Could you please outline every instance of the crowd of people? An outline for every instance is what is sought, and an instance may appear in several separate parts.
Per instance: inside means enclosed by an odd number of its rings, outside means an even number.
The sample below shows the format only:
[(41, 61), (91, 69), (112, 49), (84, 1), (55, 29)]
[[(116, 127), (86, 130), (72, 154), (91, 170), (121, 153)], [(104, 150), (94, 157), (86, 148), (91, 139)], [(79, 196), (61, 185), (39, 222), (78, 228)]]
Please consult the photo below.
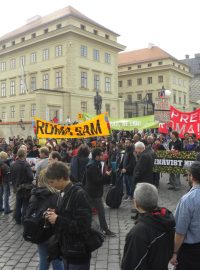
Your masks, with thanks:
[[(39, 263), (39, 270), (49, 269), (50, 261), (54, 270), (60, 269), (73, 270), (88, 270), (90, 266), (91, 251), (87, 246), (87, 240), (91, 231), (92, 223), (92, 211), (97, 213), (101, 230), (105, 237), (117, 237), (117, 234), (109, 229), (105, 216), (104, 201), (103, 197), (105, 185), (113, 186), (119, 181), (123, 181), (123, 201), (133, 201), (132, 213), (135, 214), (136, 224), (127, 236), (121, 266), (122, 270), (138, 269), (167, 270), (169, 260), (179, 270), (200, 270), (200, 260), (198, 254), (200, 250), (200, 208), (198, 204), (200, 188), (200, 144), (195, 135), (186, 133), (184, 138), (180, 139), (177, 131), (170, 131), (168, 135), (158, 134), (156, 130), (145, 130), (140, 132), (135, 128), (133, 132), (123, 131), (115, 131), (108, 137), (104, 137), (84, 139), (48, 139), (42, 146), (40, 141), (31, 137), (26, 138), (12, 137), (7, 142), (4, 138), (0, 138), (0, 211), (7, 215), (12, 213), (16, 224), (23, 225), (31, 209), (42, 206), (45, 220), (52, 229), (43, 235), (42, 242), (38, 243)], [(160, 174), (153, 171), (156, 154), (158, 150), (177, 151), (197, 151), (197, 160), (191, 166), (188, 173), (188, 180), (190, 184), (190, 190), (179, 202), (174, 216), (169, 210), (158, 206), (158, 193)], [(169, 173), (169, 190), (176, 191), (181, 188), (180, 173)], [(16, 197), (15, 208), (11, 209), (9, 202), (11, 186)], [(59, 247), (51, 252), (50, 243), (53, 235)]]

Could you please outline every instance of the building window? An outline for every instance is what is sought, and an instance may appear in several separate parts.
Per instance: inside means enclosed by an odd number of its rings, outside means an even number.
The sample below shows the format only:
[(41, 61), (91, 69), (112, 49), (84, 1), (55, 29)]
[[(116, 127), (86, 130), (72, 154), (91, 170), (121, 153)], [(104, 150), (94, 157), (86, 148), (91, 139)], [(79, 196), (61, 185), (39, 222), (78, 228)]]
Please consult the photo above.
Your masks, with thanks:
[(2, 82), (1, 85), (1, 97), (5, 97), (6, 95), (6, 82)]
[(48, 60), (49, 58), (49, 49), (44, 49), (43, 52), (43, 60)]
[(183, 103), (182, 102), (182, 99), (180, 95), (179, 97), (179, 104)]
[(5, 108), (1, 109), (3, 110), (2, 113), (2, 120), (5, 120), (6, 118), (6, 114), (5, 110), (4, 112)]
[(62, 45), (59, 45), (55, 47), (55, 53), (56, 57), (58, 57), (62, 56)]
[(98, 35), (98, 31), (94, 29), (93, 32), (95, 35)]
[(164, 62), (160, 61), (159, 60), (158, 65), (162, 65), (163, 63)]
[(25, 92), (25, 87), (24, 80), (22, 79), (20, 79), (20, 83), (19, 94), (24, 94)]
[(147, 79), (147, 83), (150, 84), (152, 84), (152, 77), (148, 77)]
[(105, 63), (106, 63), (110, 64), (111, 62), (111, 55), (109, 53), (105, 53)]
[(36, 53), (34, 52), (32, 53), (31, 54), (31, 63), (35, 63), (36, 61)]
[(49, 89), (49, 74), (43, 74), (43, 89)]
[(81, 88), (87, 88), (87, 72), (83, 71), (81, 73)]
[(123, 81), (118, 81), (118, 85), (119, 87), (123, 87)]
[(127, 101), (131, 103), (132, 103), (132, 95), (127, 95)]
[(12, 45), (14, 46), (15, 45), (15, 41), (12, 41)]
[(175, 63), (173, 61), (173, 66), (175, 66)]
[(151, 67), (152, 65), (152, 63), (148, 63), (148, 67)]
[(87, 102), (83, 101), (81, 101), (81, 111), (83, 112), (87, 112)]
[(100, 88), (100, 76), (98, 74), (94, 74), (94, 88), (95, 90), (99, 90)]
[(23, 119), (25, 116), (25, 105), (21, 105), (20, 108), (20, 119)]
[(36, 104), (31, 104), (31, 115), (32, 117), (36, 115)]
[(63, 72), (60, 71), (56, 72), (56, 88), (62, 88), (62, 73)]
[(11, 81), (10, 82), (10, 94), (11, 96), (15, 95), (15, 81), (13, 80)]
[(137, 68), (141, 68), (141, 65), (137, 65)]
[(110, 115), (110, 104), (105, 104), (105, 109), (108, 114), (109, 117)]
[(142, 94), (140, 93), (138, 94), (137, 95), (137, 100), (140, 101), (142, 100)]
[(25, 66), (25, 56), (20, 56), (20, 67), (23, 66)]
[(132, 86), (132, 80), (127, 80), (127, 86)]
[(10, 69), (15, 69), (16, 67), (16, 59), (11, 59), (10, 62)]
[(152, 102), (152, 93), (147, 93), (147, 100)]
[(105, 77), (105, 92), (109, 93), (110, 91), (111, 93), (111, 78), (109, 77)]
[(93, 56), (94, 60), (99, 61), (99, 50), (95, 49), (93, 51)]
[(176, 93), (174, 93), (173, 96), (173, 101), (176, 105)]
[(4, 43), (2, 46), (2, 49), (5, 49), (6, 47), (6, 45)]
[(44, 30), (44, 34), (48, 33), (48, 28), (47, 28), (45, 29)]
[(163, 75), (159, 75), (158, 78), (158, 83), (163, 83)]
[(30, 36), (33, 38), (37, 37), (36, 36), (36, 33), (34, 33)]
[(82, 24), (80, 26), (81, 30), (86, 30), (86, 26)]
[(81, 56), (83, 57), (87, 57), (87, 46), (83, 45), (81, 45)]
[(62, 26), (62, 24), (57, 24), (56, 27), (56, 29), (60, 29)]
[(6, 71), (6, 62), (1, 62), (0, 65), (0, 71)]
[(128, 67), (128, 70), (131, 70), (132, 68), (133, 67)]
[(111, 37), (107, 34), (105, 34), (105, 38), (108, 39)]
[(186, 105), (187, 101), (186, 95), (184, 95), (184, 105)]
[(31, 78), (31, 88), (32, 92), (34, 90), (36, 90), (36, 78), (37, 77), (33, 76)]
[(11, 118), (15, 118), (15, 106), (11, 106), (10, 108), (11, 112)]
[(25, 37), (22, 37), (21, 40), (21, 42), (24, 42), (25, 41)]
[(142, 85), (142, 78), (138, 78), (137, 81), (137, 85)]

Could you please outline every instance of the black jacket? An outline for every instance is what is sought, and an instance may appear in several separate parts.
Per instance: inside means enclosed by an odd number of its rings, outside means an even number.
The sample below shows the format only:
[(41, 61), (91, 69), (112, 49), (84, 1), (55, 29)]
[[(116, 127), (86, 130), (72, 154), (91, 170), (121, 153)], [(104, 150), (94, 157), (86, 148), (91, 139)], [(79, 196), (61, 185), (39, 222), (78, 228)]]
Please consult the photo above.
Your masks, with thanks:
[(56, 220), (55, 227), (55, 231), (58, 238), (61, 249), (62, 256), (67, 259), (68, 263), (77, 264), (87, 263), (90, 259), (91, 255), (92, 254), (85, 249), (85, 237), (88, 233), (91, 227), (92, 215), (91, 209), (87, 199), (87, 196), (85, 192), (80, 186), (76, 185), (69, 185), (64, 189), (64, 195), (62, 198), (57, 210), (58, 216)]
[(181, 151), (182, 149), (182, 142), (178, 139), (174, 141), (170, 141), (169, 144), (169, 149), (171, 150), (173, 146), (174, 150), (176, 150)]
[(31, 184), (33, 180), (33, 174), (30, 165), (25, 161), (21, 160), (17, 160), (11, 164), (10, 170), (11, 176), (11, 180), (15, 187), (19, 187), (22, 184)]
[(147, 213), (140, 215), (136, 224), (127, 235), (125, 244), (123, 257), (122, 262), (122, 270), (168, 270), (168, 263), (173, 254), (174, 238), (174, 231), (175, 223), (174, 218), (171, 212), (165, 208), (161, 208), (151, 213)]
[(134, 170), (134, 180), (135, 184), (136, 184), (140, 182), (144, 182), (153, 183), (153, 174), (154, 160), (154, 156), (153, 152), (146, 149), (140, 154)]
[[(4, 183), (9, 183), (10, 177), (10, 169), (6, 162), (5, 160), (5, 162), (2, 160), (0, 160), (0, 168), (2, 171), (2, 177), (0, 180), (0, 184), (1, 184)], [(1, 179), (2, 179), (2, 183), (1, 183)]]
[(81, 182), (82, 184), (84, 175), (86, 169), (86, 165), (88, 164), (89, 159), (88, 157), (84, 157), (74, 156), (71, 161), (70, 170), (71, 173), (70, 178), (72, 182)]
[(133, 153), (134, 149), (131, 145), (130, 147), (126, 148), (126, 150), (121, 162), (119, 166), (119, 169), (124, 169), (122, 168), (126, 169), (126, 173), (124, 174), (131, 176), (133, 175), (134, 170), (136, 163), (136, 159)]
[(107, 183), (107, 178), (103, 176), (101, 169), (101, 162), (96, 162), (98, 161), (91, 159), (87, 165), (86, 172), (86, 180), (85, 189), (90, 198), (101, 198), (103, 195), (103, 188), (105, 183)]

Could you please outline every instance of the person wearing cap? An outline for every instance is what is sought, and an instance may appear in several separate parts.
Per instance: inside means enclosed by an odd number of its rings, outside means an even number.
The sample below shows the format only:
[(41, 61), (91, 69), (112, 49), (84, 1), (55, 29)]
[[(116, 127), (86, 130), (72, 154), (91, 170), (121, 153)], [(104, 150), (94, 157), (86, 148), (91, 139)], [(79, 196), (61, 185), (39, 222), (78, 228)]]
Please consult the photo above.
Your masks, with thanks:
[(192, 187), (189, 192), (182, 197), (179, 202), (176, 209), (175, 215), (176, 227), (174, 248), (174, 252), (170, 262), (176, 266), (176, 270), (200, 270), (200, 162), (195, 160), (192, 164), (189, 170), (189, 181)]

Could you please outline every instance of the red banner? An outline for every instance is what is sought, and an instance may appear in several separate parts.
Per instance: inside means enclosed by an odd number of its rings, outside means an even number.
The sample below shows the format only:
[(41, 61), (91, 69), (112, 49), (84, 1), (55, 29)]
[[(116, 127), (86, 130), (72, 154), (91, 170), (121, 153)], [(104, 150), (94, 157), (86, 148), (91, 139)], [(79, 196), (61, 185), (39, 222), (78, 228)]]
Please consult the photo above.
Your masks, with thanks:
[(194, 134), (192, 133), (196, 134), (197, 138), (200, 138), (200, 109), (196, 110), (192, 112), (183, 112), (178, 110), (172, 106), (170, 108), (170, 123), (164, 124), (165, 123), (160, 123), (159, 126), (159, 132), (162, 133), (168, 133), (168, 128), (171, 127), (172, 129), (173, 130), (178, 132), (180, 137), (183, 138), (185, 133)]

